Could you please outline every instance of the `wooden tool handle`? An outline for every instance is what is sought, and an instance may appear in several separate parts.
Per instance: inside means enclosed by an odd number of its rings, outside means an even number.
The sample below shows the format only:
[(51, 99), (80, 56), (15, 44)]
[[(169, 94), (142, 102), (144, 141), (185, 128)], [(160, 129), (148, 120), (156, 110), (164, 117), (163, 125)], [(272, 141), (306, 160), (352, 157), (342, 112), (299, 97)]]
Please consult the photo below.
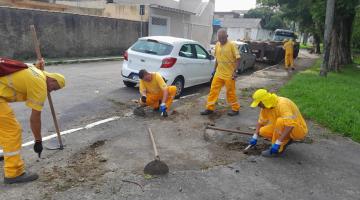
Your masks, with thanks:
[[(30, 29), (32, 34), (32, 36), (34, 43), (35, 50), (36, 54), (38, 60), (42, 59), (42, 57), (40, 47), (40, 43), (37, 36), (36, 30), (34, 25), (30, 25)], [(44, 70), (44, 66), (40, 66), (42, 67), (39, 69)]]
[(249, 135), (252, 136), (253, 134), (254, 133), (245, 132), (236, 130), (228, 129), (220, 128), (213, 126), (208, 126), (205, 128), (210, 129), (222, 131), (228, 132), (241, 134), (245, 135)]
[[(63, 145), (61, 137), (57, 119), (51, 96), (49, 92), (48, 95), (48, 100), (50, 107), (54, 123), (55, 128), (57, 135), (58, 140), (60, 148), (61, 149), (63, 149)], [(34, 25), (30, 25), (30, 27), (34, 43), (36, 55), (38, 60), (42, 59), (42, 57), (40, 49), (40, 45), (39, 41), (37, 37), (36, 30)], [(44, 69), (44, 66), (40, 66), (42, 67), (40, 68), (43, 72)]]
[(60, 134), (60, 130), (58, 124), (58, 122), (55, 111), (50, 93), (48, 93), (48, 101), (50, 106), (51, 112), (53, 119), (54, 124), (57, 135), (60, 149), (63, 149), (63, 144), (62, 139)]
[(152, 143), (155, 156), (155, 159), (159, 159), (159, 156), (156, 145), (154, 138), (154, 137), (150, 128), (148, 128), (148, 130)]

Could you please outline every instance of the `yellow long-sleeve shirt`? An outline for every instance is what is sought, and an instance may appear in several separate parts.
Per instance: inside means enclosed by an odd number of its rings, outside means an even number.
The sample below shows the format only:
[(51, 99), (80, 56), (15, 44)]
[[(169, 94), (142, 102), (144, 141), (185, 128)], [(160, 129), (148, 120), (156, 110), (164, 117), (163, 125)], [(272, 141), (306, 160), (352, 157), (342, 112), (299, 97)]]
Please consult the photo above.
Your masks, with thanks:
[(218, 41), (215, 47), (215, 53), (216, 61), (218, 65), (216, 70), (215, 77), (218, 77), (224, 80), (228, 80), (232, 79), (233, 74), (237, 66), (236, 64), (237, 64), (236, 60), (240, 58), (240, 54), (236, 46), (233, 42), (228, 41), (226, 44), (222, 45)]
[(284, 122), (286, 126), (293, 126), (297, 125), (303, 129), (306, 134), (308, 131), (307, 125), (296, 104), (289, 99), (284, 97), (278, 97), (277, 103), (276, 103), (275, 107), (269, 109), (267, 108), (261, 109), (258, 122), (263, 125), (268, 125), (273, 124), (275, 125), (277, 119), (280, 118), (284, 119)]
[(161, 93), (162, 91), (167, 88), (167, 85), (164, 80), (160, 74), (156, 72), (151, 74), (152, 76), (152, 80), (149, 82), (143, 81), (145, 80), (140, 80), (140, 82), (139, 89), (141, 94), (145, 94), (150, 93), (154, 95), (162, 94)]
[(0, 77), (0, 102), (26, 102), (26, 106), (38, 111), (42, 110), (47, 94), (46, 77), (43, 72), (32, 65), (28, 65), (29, 68), (14, 73), (6, 76)]

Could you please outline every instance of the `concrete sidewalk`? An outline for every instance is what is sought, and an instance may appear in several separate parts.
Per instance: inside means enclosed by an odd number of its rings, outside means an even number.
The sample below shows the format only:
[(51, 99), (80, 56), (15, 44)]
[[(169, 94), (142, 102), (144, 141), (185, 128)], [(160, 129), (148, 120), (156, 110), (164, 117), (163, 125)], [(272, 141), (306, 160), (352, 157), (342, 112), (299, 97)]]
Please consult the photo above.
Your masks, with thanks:
[[(45, 57), (45, 65), (49, 66), (52, 65), (69, 64), (84, 63), (95, 62), (114, 61), (122, 61), (124, 57), (120, 56), (110, 56), (108, 57), (98, 57), (80, 58), (64, 58), (50, 59), (46, 59)], [(36, 62), (33, 60), (29, 60), (31, 61), (25, 61), (25, 63), (32, 63)]]

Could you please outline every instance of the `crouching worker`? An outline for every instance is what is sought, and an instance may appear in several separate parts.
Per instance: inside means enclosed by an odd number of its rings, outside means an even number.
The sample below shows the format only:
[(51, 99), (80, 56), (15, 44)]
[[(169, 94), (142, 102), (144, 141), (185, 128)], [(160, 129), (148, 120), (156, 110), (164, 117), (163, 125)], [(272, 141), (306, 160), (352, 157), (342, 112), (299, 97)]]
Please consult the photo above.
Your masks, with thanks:
[(159, 73), (152, 73), (148, 72), (144, 69), (139, 71), (140, 84), (139, 89), (141, 96), (141, 101), (140, 99), (141, 104), (152, 107), (155, 111), (160, 109), (161, 113), (161, 116), (166, 117), (168, 116), (167, 112), (170, 108), (176, 94), (176, 86), (167, 86), (167, 85), (162, 77)]
[(44, 65), (44, 60), (42, 59), (38, 61), (35, 65), (28, 65), (21, 62), (0, 58), (0, 141), (0, 145), (3, 149), (4, 159), (4, 183), (6, 184), (30, 182), (38, 179), (38, 175), (34, 173), (25, 172), (25, 166), (20, 154), (22, 139), (22, 131), (21, 126), (16, 119), (13, 111), (8, 102), (25, 102), (26, 106), (32, 109), (30, 120), (31, 129), (35, 138), (33, 150), (40, 156), (43, 148), (42, 146), (41, 123), (41, 112), (48, 93), (49, 92), (63, 88), (65, 84), (65, 80), (63, 76), (59, 74), (42, 71), (38, 69)]
[(250, 145), (254, 146), (257, 142), (258, 136), (259, 135), (271, 141), (272, 145), (270, 149), (262, 152), (262, 156), (267, 157), (272, 157), (276, 156), (284, 151), (287, 145), (288, 145), (294, 140), (303, 140), (307, 134), (308, 131), (306, 123), (301, 114), (297, 106), (290, 99), (283, 97), (278, 97), (276, 94), (270, 93), (264, 89), (259, 89), (252, 95), (253, 101), (250, 107), (260, 107), (261, 109), (258, 122), (255, 133), (250, 140)]

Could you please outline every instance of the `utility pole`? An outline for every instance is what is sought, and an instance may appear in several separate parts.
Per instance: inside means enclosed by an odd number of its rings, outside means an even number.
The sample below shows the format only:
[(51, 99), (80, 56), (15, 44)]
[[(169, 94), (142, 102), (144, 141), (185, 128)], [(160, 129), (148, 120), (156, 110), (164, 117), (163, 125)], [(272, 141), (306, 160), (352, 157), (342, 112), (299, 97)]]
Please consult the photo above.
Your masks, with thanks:
[(140, 12), (139, 13), (141, 18), (140, 27), (141, 31), (140, 29), (140, 37), (143, 37), (143, 15), (145, 15), (145, 5), (140, 5)]
[(334, 21), (335, 0), (327, 0), (326, 15), (325, 23), (324, 42), (324, 57), (322, 65), (321, 64), (320, 76), (327, 76), (327, 74), (329, 67), (330, 48), (331, 46), (331, 33)]

